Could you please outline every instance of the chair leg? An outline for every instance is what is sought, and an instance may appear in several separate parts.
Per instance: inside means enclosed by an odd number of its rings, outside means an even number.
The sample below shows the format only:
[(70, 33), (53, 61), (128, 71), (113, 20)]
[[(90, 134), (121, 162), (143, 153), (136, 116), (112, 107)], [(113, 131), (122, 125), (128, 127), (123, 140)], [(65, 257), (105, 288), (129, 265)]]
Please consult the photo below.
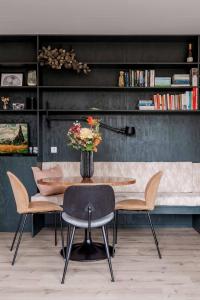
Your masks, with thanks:
[(22, 236), (24, 229), (27, 219), (28, 214), (25, 214), (23, 222), (21, 229), (20, 234), (17, 245), (14, 255), (12, 263), (12, 265), (14, 265), (18, 251), (19, 247), (22, 237)]
[(54, 216), (55, 230), (55, 246), (57, 246), (57, 213), (55, 213)]
[(17, 235), (19, 231), (22, 221), (23, 216), (21, 213), (20, 217), (17, 227), (13, 240), (10, 250), (11, 251), (12, 251), (16, 240)]
[(114, 257), (115, 253), (115, 248), (116, 234), (116, 221), (114, 217), (113, 222), (113, 236), (112, 245), (113, 249), (112, 253), (112, 257)]
[(60, 225), (61, 235), (62, 247), (63, 257), (65, 260), (65, 255), (64, 244), (64, 240), (63, 229), (62, 214), (63, 213), (58, 214), (60, 215)]
[(63, 275), (62, 279), (61, 284), (64, 284), (65, 278), (65, 277), (67, 270), (68, 265), (71, 252), (73, 241), (76, 227), (74, 226), (73, 225), (72, 232), (70, 239), (69, 246), (67, 249), (67, 251), (66, 258), (64, 268)]
[(102, 226), (102, 232), (104, 241), (105, 247), (106, 252), (109, 266), (111, 276), (111, 280), (112, 282), (116, 281), (114, 279), (114, 275), (113, 273), (111, 260), (110, 255), (108, 243), (106, 233), (105, 226)]
[(155, 230), (149, 213), (148, 211), (147, 214), (149, 222), (151, 229), (154, 239), (158, 254), (158, 255), (160, 259), (162, 258), (161, 253), (159, 247), (158, 241), (157, 239)]
[(71, 228), (70, 224), (68, 224), (67, 235), (67, 249), (69, 246), (71, 234)]
[(118, 210), (116, 210), (115, 213), (115, 219), (114, 217), (115, 221), (115, 244), (117, 244), (118, 238)]

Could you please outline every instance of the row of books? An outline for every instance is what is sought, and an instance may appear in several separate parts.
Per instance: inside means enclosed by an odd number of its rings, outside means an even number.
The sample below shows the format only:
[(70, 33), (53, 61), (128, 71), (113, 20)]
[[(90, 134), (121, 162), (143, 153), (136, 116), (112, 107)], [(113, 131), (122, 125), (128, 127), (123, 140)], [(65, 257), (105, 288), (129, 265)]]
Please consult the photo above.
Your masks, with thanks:
[(198, 110), (198, 90), (195, 86), (191, 91), (186, 91), (185, 93), (179, 94), (172, 94), (174, 95), (168, 94), (157, 94), (153, 95), (153, 99), (145, 100), (139, 100), (138, 106), (139, 110)]
[(177, 87), (198, 86), (198, 70), (197, 68), (193, 68), (190, 70), (190, 74), (175, 74), (171, 77), (166, 77), (162, 76), (162, 77), (155, 76), (155, 70), (131, 70), (123, 72), (124, 76), (124, 86), (127, 87)]
[(155, 83), (155, 70), (130, 70), (124, 72), (124, 81), (125, 87), (154, 87)]

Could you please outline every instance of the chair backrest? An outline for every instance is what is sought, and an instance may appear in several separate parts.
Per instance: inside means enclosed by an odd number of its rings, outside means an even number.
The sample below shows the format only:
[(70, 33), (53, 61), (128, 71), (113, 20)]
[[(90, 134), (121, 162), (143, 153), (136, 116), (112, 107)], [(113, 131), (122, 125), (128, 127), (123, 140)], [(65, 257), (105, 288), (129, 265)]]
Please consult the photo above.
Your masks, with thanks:
[(65, 190), (64, 196), (63, 211), (72, 216), (84, 220), (88, 220), (89, 210), (91, 213), (91, 217), (90, 215), (91, 220), (95, 220), (103, 217), (114, 211), (115, 205), (115, 197), (114, 192), (112, 187), (107, 185), (85, 185), (83, 186), (72, 186)]
[(163, 174), (163, 172), (161, 171), (159, 171), (151, 177), (151, 178), (148, 182), (145, 189), (145, 200), (149, 209), (151, 210), (154, 209), (156, 198), (160, 182), (161, 178)]
[(8, 171), (7, 174), (9, 178), (12, 189), (14, 196), (16, 204), (17, 210), (17, 212), (21, 214), (22, 213), (26, 212), (29, 205), (29, 197), (26, 189), (20, 180), (12, 173)]

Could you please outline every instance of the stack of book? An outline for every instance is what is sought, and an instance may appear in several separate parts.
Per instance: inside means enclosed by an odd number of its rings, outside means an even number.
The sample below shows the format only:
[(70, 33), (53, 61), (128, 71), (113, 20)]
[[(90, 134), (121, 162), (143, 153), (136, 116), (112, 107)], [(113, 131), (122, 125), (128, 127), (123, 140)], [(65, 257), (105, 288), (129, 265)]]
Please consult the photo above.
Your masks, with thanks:
[(155, 77), (155, 87), (170, 87), (171, 85), (171, 77)]
[(124, 74), (124, 79), (125, 87), (154, 87), (155, 75), (155, 70), (132, 70), (130, 69), (129, 71), (125, 71)]
[(185, 87), (190, 86), (190, 75), (188, 74), (174, 74), (172, 78), (172, 86), (177, 87), (183, 87), (181, 86)]
[(154, 101), (152, 100), (139, 100), (138, 105), (139, 110), (154, 110), (155, 108)]
[(198, 91), (196, 87), (194, 87), (192, 91), (186, 91), (186, 92), (182, 94), (178, 94), (174, 95), (166, 94), (163, 95), (157, 94), (153, 96), (153, 101), (155, 109), (156, 110), (197, 110), (198, 108), (198, 95), (197, 91)]

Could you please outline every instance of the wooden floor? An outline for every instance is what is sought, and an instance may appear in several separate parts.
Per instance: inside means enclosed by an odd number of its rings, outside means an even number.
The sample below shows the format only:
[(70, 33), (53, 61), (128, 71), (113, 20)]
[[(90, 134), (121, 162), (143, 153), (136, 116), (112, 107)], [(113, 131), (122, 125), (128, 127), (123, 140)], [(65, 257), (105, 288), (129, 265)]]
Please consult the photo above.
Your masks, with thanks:
[[(148, 229), (140, 229), (120, 230), (119, 235), (119, 239), (115, 257), (112, 261), (116, 282), (112, 283), (110, 277), (106, 260), (97, 262), (88, 263), (70, 262), (65, 284), (60, 284), (63, 267), (63, 261), (59, 254), (60, 246), (60, 239), (59, 244), (56, 248), (53, 243), (54, 238), (53, 231), (45, 229), (38, 235), (32, 239), (29, 233), (25, 233), (16, 263), (14, 267), (11, 266), (12, 255), (9, 248), (13, 234), (7, 233), (0, 233), (0, 299), (5, 300), (37, 300), (44, 299), (53, 300), (67, 299), (71, 300), (75, 299), (116, 300), (121, 299), (140, 300), (163, 300), (167, 299), (184, 300), (191, 300), (200, 299), (200, 235), (191, 229), (185, 229), (159, 229), (157, 232), (159, 238), (163, 259), (159, 260), (151, 234)], [(95, 235), (97, 240), (100, 238), (97, 231)], [(76, 239), (81, 240), (80, 235)]]

